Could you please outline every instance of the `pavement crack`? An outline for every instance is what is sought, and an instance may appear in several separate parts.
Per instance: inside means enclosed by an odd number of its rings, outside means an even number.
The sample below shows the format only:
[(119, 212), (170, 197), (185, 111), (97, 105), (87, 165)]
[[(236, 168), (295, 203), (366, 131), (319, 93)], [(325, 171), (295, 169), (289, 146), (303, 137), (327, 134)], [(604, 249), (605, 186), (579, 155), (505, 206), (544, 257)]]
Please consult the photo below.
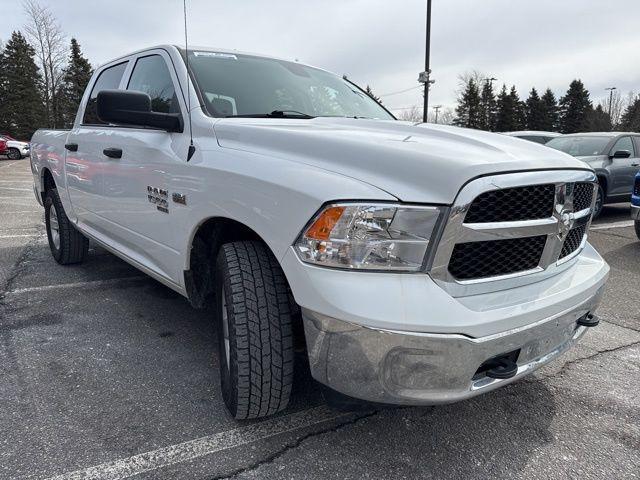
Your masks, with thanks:
[(640, 341), (634, 342), (607, 349), (599, 350), (592, 354), (587, 356), (578, 358), (568, 361), (555, 373), (551, 374), (540, 375), (544, 378), (551, 378), (561, 376), (565, 374), (571, 367), (582, 362), (593, 359), (606, 354), (615, 352), (636, 346), (640, 345)]
[(0, 307), (6, 307), (5, 296), (11, 291), (14, 284), (17, 279), (22, 273), (26, 263), (27, 259), (32, 252), (38, 241), (38, 237), (34, 237), (27, 242), (14, 264), (13, 269), (6, 279), (4, 285), (5, 286), (0, 285)]
[(340, 423), (336, 425), (308, 433), (292, 441), (287, 443), (275, 452), (264, 458), (246, 467), (238, 469), (226, 475), (213, 477), (209, 480), (227, 480), (235, 478), (242, 474), (256, 470), (261, 467), (273, 463), (290, 451), (300, 447), (303, 443), (312, 438), (320, 436), (325, 434), (337, 432), (349, 426), (355, 425), (361, 421), (372, 417), (380, 413), (376, 410), (356, 417), (348, 421)]

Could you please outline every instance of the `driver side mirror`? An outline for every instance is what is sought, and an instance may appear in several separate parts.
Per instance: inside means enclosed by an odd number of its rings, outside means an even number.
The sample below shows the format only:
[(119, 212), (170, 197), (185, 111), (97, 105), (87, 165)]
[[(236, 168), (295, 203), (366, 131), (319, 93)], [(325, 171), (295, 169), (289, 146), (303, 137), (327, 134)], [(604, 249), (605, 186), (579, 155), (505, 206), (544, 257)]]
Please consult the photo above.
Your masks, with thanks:
[(149, 127), (161, 129), (170, 132), (183, 132), (183, 126), (182, 116), (177, 113), (168, 113), (152, 112), (151, 107), (151, 99), (148, 94), (136, 91), (114, 90), (103, 90), (97, 94), (97, 114), (100, 120), (107, 123), (119, 124), (140, 127)]
[(628, 158), (631, 156), (631, 152), (627, 150), (618, 150), (612, 155), (610, 155), (611, 160), (612, 159), (617, 158)]

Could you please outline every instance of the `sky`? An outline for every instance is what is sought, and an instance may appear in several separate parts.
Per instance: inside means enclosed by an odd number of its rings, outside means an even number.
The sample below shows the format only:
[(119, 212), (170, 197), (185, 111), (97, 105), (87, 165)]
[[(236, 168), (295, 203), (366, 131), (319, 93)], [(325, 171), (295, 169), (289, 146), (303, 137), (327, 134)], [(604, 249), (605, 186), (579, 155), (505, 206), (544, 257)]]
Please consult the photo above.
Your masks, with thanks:
[[(495, 86), (515, 84), (521, 97), (526, 97), (532, 87), (543, 90), (549, 87), (560, 97), (574, 78), (581, 78), (596, 101), (608, 95), (604, 88), (614, 86), (624, 94), (629, 91), (640, 92), (640, 0), (433, 0), (431, 54), (432, 78), (436, 80), (431, 91), (431, 105), (455, 106), (460, 74), (474, 70), (498, 79)], [(342, 74), (363, 86), (369, 84), (385, 105), (397, 114), (404, 108), (423, 103), (420, 88), (393, 95), (387, 95), (417, 86), (418, 73), (424, 69), (426, 0), (187, 0), (190, 44), (233, 49), (293, 59)], [(162, 43), (184, 44), (182, 0), (40, 0), (41, 4), (49, 6), (67, 35), (75, 37), (94, 66), (134, 50)], [(26, 22), (20, 0), (0, 0), (0, 39), (6, 41), (13, 30), (20, 30)]]

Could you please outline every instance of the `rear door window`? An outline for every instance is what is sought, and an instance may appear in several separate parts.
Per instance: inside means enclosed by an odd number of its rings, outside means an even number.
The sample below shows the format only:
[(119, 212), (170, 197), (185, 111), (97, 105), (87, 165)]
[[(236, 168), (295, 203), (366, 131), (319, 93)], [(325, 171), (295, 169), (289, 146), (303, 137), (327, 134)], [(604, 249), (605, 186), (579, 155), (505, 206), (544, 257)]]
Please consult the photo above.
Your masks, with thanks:
[(106, 123), (100, 120), (97, 115), (97, 95), (101, 90), (118, 89), (119, 86), (128, 62), (124, 62), (105, 69), (100, 73), (92, 89), (91, 94), (86, 106), (83, 118), (83, 124), (94, 125), (102, 125)]
[(168, 113), (179, 113), (180, 109), (173, 82), (170, 72), (163, 57), (159, 55), (149, 55), (151, 56), (142, 57), (137, 60), (129, 81), (127, 90), (138, 91), (146, 93), (151, 97), (151, 108), (153, 112)]

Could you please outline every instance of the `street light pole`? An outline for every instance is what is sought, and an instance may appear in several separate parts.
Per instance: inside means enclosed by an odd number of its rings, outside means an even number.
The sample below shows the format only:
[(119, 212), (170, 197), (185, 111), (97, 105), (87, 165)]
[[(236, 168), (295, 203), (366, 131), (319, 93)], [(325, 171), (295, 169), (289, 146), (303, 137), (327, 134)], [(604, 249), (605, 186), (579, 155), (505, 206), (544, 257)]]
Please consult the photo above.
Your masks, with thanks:
[(431, 8), (432, 0), (427, 0), (427, 8), (426, 31), (426, 39), (425, 62), (425, 68), (424, 75), (421, 74), (421, 79), (424, 83), (424, 94), (423, 117), (423, 122), (426, 123), (428, 118), (429, 98), (429, 89), (432, 82), (430, 79), (430, 51), (431, 17)]

